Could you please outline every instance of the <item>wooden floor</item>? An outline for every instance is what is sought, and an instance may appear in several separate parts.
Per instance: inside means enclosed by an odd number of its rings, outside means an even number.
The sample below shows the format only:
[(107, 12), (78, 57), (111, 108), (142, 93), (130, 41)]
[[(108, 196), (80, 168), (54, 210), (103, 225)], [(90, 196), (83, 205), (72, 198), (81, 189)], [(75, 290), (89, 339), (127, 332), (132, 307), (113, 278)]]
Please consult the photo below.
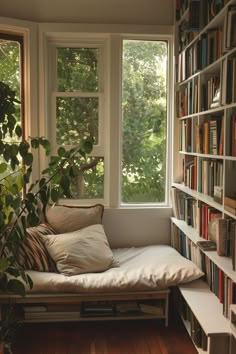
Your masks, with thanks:
[(157, 320), (95, 322), (42, 324), (29, 324), (19, 327), (13, 349), (13, 354), (196, 354), (197, 352), (182, 323), (178, 318), (173, 318), (170, 323), (167, 329), (162, 322)]

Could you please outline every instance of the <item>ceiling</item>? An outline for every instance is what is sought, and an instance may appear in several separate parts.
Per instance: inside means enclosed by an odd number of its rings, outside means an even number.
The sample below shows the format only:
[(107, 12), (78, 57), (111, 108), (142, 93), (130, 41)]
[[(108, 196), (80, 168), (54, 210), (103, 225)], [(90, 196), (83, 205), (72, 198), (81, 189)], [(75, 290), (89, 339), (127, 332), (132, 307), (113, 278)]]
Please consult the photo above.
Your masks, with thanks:
[(1, 0), (1, 6), (0, 13), (2, 17), (8, 17), (25, 20), (40, 22), (61, 22), (70, 23), (74, 22), (87, 23), (116, 24), (158, 25), (173, 25), (174, 4), (174, 0), (64, 0), (66, 1), (58, 0)]

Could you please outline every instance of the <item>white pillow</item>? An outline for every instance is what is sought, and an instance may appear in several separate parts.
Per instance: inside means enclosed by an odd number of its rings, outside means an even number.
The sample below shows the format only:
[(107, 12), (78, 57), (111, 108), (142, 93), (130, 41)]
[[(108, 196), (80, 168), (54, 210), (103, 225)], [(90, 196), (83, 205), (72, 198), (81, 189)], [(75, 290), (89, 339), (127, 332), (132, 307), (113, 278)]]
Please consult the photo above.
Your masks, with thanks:
[(59, 272), (69, 276), (78, 274), (100, 272), (104, 271), (113, 266), (113, 260), (114, 262), (113, 254), (110, 248), (102, 225), (98, 224), (96, 225), (92, 225), (74, 232), (52, 235), (44, 235), (43, 241), (50, 255), (56, 264), (57, 268)]

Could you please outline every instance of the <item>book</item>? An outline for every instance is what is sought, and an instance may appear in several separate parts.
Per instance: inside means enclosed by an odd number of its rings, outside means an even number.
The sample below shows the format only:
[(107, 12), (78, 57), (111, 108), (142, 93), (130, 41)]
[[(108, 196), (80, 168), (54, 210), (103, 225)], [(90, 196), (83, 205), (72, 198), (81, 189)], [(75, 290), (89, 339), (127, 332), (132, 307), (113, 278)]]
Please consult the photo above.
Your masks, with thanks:
[(42, 306), (44, 305), (40, 306), (42, 305), (37, 306), (27, 305), (29, 306), (24, 306), (23, 309), (23, 311), (28, 313), (29, 312), (43, 312), (47, 311), (47, 306)]
[(231, 194), (233, 195), (225, 196), (224, 200), (224, 204), (230, 207), (235, 208), (236, 208), (236, 196), (235, 194)]
[(24, 314), (24, 318), (27, 319), (35, 320), (40, 319), (78, 319), (82, 316), (80, 316), (80, 312), (72, 311), (66, 312), (68, 311), (40, 311), (42, 312), (39, 311), (35, 312), (25, 312)]
[(124, 302), (120, 302), (116, 303), (115, 308), (117, 313), (136, 313), (140, 313), (140, 309), (139, 305), (137, 301), (122, 301)]
[(226, 211), (230, 213), (235, 216), (236, 216), (236, 208), (226, 205), (224, 207)]
[(210, 240), (206, 240), (208, 241), (199, 241), (198, 240), (197, 245), (201, 250), (206, 251), (216, 251), (217, 247), (216, 248), (216, 243)]
[(164, 315), (164, 311), (163, 307), (160, 303), (156, 305), (152, 304), (144, 303), (140, 303), (139, 306), (141, 311), (145, 313), (159, 315), (161, 316)]
[(220, 256), (226, 256), (226, 247), (227, 239), (228, 227), (228, 223), (226, 219), (219, 218), (216, 222), (216, 236), (217, 254)]

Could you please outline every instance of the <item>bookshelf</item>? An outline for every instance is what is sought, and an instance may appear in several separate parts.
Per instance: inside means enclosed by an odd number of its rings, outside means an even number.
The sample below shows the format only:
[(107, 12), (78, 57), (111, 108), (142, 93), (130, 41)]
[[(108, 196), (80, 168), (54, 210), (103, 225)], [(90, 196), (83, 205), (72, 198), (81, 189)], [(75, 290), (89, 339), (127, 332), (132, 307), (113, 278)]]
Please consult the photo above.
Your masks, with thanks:
[[(195, 262), (205, 273), (205, 279), (179, 287), (176, 303), (180, 310), (182, 318), (199, 353), (224, 354), (234, 353), (236, 340), (230, 321), (232, 311), (235, 311), (236, 295), (236, 0), (175, 0), (175, 99), (173, 171), (172, 196), (174, 216), (171, 220), (172, 228), (172, 244), (181, 254)], [(216, 251), (203, 251), (197, 243), (209, 240), (216, 243)], [(214, 313), (216, 320), (210, 315)]]

